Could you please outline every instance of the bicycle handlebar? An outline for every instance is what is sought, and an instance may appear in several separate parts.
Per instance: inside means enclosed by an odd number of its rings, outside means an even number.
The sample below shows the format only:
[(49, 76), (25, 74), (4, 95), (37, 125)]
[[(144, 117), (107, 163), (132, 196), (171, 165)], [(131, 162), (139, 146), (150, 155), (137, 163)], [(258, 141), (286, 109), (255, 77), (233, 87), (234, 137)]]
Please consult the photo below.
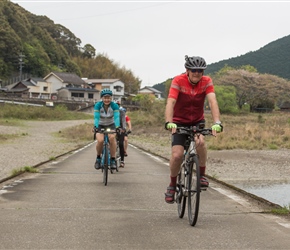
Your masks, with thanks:
[(197, 126), (192, 126), (188, 127), (178, 127), (177, 126), (176, 133), (180, 134), (191, 135), (201, 134), (205, 136), (206, 135), (212, 135), (212, 129), (210, 128), (200, 128)]
[(102, 128), (101, 130), (97, 130), (96, 126), (95, 128), (94, 126), (94, 140), (96, 140), (96, 133), (109, 134), (119, 133), (118, 127), (116, 130), (112, 130), (109, 128), (106, 129)]
[(112, 130), (108, 128), (106, 129), (102, 128), (102, 129), (97, 131), (97, 133), (107, 134), (111, 134), (118, 133), (118, 131), (117, 130), (119, 129), (114, 130)]

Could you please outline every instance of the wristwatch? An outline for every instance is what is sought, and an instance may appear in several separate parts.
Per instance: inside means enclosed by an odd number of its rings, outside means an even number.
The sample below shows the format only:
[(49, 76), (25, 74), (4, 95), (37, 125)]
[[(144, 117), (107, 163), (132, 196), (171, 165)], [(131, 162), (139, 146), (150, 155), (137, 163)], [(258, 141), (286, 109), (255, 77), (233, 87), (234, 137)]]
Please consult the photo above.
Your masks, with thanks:
[(220, 121), (216, 121), (215, 124), (220, 125), (223, 123)]

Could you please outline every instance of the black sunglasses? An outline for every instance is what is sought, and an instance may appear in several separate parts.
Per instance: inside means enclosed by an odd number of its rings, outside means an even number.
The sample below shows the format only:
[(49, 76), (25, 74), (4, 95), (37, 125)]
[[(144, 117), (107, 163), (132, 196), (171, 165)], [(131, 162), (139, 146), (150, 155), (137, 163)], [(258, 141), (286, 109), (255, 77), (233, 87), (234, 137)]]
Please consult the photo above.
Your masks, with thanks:
[(192, 69), (190, 71), (193, 73), (197, 73), (195, 72), (202, 73), (203, 71), (203, 69)]

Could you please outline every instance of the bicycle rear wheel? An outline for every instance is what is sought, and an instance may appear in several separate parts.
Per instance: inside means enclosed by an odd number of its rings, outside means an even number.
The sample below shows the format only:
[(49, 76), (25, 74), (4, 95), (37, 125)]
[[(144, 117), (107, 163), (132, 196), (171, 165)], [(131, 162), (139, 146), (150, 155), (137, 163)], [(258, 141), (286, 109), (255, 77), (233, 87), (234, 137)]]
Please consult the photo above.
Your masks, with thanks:
[(177, 190), (176, 199), (178, 214), (179, 218), (183, 218), (185, 212), (186, 204), (186, 197), (184, 192), (185, 190), (185, 163), (182, 163), (177, 179)]
[(118, 141), (117, 143), (116, 156), (115, 160), (116, 158), (116, 170), (118, 173), (120, 165), (121, 162), (120, 149), (118, 144), (120, 143)]
[(103, 175), (103, 182), (106, 187), (108, 180), (108, 169), (109, 159), (108, 150), (108, 146), (106, 143), (104, 146), (103, 155), (104, 159), (104, 163), (103, 168), (104, 166)]
[(193, 161), (190, 165), (189, 168), (189, 172), (187, 176), (188, 199), (188, 216), (189, 222), (191, 226), (195, 226), (198, 217), (200, 200), (200, 191), (201, 193), (200, 186), (200, 173), (198, 160), (197, 156), (193, 156)]

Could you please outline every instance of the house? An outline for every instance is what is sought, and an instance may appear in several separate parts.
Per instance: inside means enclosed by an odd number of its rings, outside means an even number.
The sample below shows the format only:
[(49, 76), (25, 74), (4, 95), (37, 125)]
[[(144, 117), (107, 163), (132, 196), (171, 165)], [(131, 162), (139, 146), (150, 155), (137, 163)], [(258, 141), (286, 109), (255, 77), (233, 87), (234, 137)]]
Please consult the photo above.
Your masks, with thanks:
[(51, 93), (56, 94), (58, 89), (68, 87), (77, 87), (84, 88), (87, 86), (86, 85), (85, 81), (80, 78), (80, 77), (73, 73), (61, 72), (52, 72), (43, 78), (46, 81), (51, 83), (52, 85)]
[(51, 90), (54, 95), (54, 99), (56, 98), (60, 100), (64, 100), (87, 101), (94, 101), (94, 102), (99, 100), (99, 90), (93, 89), (82, 79), (74, 73), (60, 72), (52, 72), (43, 78), (52, 84), (52, 90)]
[(158, 90), (154, 88), (149, 86), (145, 86), (145, 87), (140, 89), (138, 93), (141, 94), (148, 94), (153, 95), (156, 97), (154, 98), (161, 99), (163, 98), (161, 96), (162, 94), (163, 93)]
[(70, 87), (63, 87), (59, 89), (58, 90), (58, 99), (61, 100), (83, 101), (90, 101), (95, 102), (99, 100), (99, 92), (101, 91), (94, 89), (90, 88)]
[(51, 92), (52, 94), (51, 87), (51, 83), (47, 82), (41, 78), (29, 78), (29, 79), (25, 81), (32, 83), (31, 85), (28, 85), (29, 91), (29, 98), (36, 98), (51, 99)]
[(124, 95), (124, 83), (118, 79), (84, 79), (85, 82), (92, 88), (100, 91), (103, 89), (107, 88), (113, 91), (113, 100), (116, 101), (121, 100), (121, 99)]
[(8, 94), (6, 95), (11, 95), (20, 97), (37, 98), (41, 98), (50, 99), (51, 95), (51, 84), (45, 81), (41, 78), (29, 78), (20, 81), (16, 83), (9, 85), (6, 86), (6, 90), (4, 91)]

